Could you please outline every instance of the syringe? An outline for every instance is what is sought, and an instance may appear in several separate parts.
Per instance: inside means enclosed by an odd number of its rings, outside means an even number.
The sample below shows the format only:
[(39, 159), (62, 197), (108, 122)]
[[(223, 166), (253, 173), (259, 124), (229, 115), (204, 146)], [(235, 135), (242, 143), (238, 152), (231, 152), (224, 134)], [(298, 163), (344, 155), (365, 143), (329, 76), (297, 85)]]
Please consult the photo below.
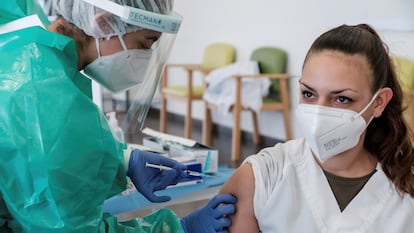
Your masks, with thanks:
[[(152, 164), (147, 162), (146, 163), (146, 167), (157, 168), (155, 169), (166, 170), (172, 170), (173, 168), (167, 166), (161, 165)], [(184, 170), (185, 173), (192, 176), (201, 176), (201, 173), (189, 170)]]

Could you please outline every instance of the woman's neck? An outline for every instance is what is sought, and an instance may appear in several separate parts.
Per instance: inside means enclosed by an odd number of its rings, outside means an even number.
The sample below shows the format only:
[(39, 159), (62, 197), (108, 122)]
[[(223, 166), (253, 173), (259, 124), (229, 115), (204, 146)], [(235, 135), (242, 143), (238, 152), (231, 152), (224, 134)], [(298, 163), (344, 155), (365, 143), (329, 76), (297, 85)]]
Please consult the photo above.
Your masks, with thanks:
[(364, 176), (372, 172), (376, 168), (378, 161), (376, 157), (361, 147), (358, 151), (358, 147), (355, 148), (337, 155), (327, 160), (323, 164), (319, 163), (322, 169), (330, 173), (338, 176), (351, 178), (360, 177)]

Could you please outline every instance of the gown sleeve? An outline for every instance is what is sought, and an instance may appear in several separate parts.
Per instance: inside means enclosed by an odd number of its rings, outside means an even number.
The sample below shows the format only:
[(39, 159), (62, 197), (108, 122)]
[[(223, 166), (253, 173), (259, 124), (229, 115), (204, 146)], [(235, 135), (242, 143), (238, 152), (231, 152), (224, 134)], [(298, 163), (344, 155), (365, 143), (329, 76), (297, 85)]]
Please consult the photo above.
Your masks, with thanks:
[(51, 232), (85, 233), (92, 232), (182, 232), (178, 217), (170, 211), (162, 210), (144, 218), (120, 224), (115, 217), (102, 212), (104, 200), (111, 196), (119, 193), (127, 187), (127, 182), (123, 154), (124, 145), (115, 140), (105, 117), (97, 107), (79, 86), (82, 82), (74, 84), (73, 80), (79, 77), (74, 41), (38, 27), (32, 27), (0, 35), (0, 130), (0, 232), (46, 233)]
[(10, 0), (6, 1), (3, 1), (0, 7), (0, 24), (3, 24), (20, 18), (34, 14), (37, 14), (44, 25), (46, 26), (50, 23), (46, 15), (40, 6), (37, 2), (38, 1), (28, 0)]

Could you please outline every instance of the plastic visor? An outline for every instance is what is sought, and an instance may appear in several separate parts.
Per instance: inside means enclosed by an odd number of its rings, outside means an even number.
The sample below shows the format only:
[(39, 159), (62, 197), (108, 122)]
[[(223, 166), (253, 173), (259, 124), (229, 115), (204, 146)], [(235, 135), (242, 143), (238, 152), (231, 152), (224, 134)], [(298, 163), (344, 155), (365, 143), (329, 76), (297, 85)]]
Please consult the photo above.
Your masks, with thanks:
[(144, 28), (156, 31), (162, 32), (161, 36), (152, 46), (153, 51), (149, 62), (145, 74), (137, 74), (138, 77), (144, 75), (142, 83), (129, 88), (129, 93), (132, 97), (130, 106), (124, 119), (121, 124), (124, 132), (133, 132), (137, 133), (142, 130), (147, 114), (149, 110), (155, 93), (159, 84), (161, 76), (173, 44), (177, 33), (181, 24), (182, 18), (179, 14), (172, 12), (168, 15), (159, 14), (127, 6), (123, 6), (108, 0), (82, 0), (120, 17), (124, 22)]
[(145, 28), (161, 32), (177, 34), (181, 24), (182, 18), (179, 14), (173, 11), (168, 15), (160, 14), (128, 6), (123, 6), (111, 1), (105, 0), (82, 0), (95, 6), (120, 17), (124, 22)]
[(124, 119), (121, 126), (125, 132), (133, 132), (137, 133), (141, 131), (144, 125), (145, 119), (149, 110), (155, 93), (159, 85), (160, 79), (169, 55), (170, 51), (175, 40), (175, 34), (163, 33), (157, 42), (153, 45), (153, 53), (150, 59), (146, 73), (143, 81), (141, 84), (131, 88), (129, 92), (132, 97), (130, 106)]

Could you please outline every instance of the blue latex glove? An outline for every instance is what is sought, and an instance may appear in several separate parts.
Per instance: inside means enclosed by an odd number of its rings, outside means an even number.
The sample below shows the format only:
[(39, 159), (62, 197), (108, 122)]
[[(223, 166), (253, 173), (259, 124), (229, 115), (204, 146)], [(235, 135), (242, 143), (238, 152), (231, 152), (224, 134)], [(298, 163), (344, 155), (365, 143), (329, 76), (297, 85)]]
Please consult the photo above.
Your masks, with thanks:
[[(164, 202), (168, 201), (172, 198), (168, 196), (157, 196), (153, 193), (156, 191), (165, 189), (168, 185), (176, 185), (179, 179), (186, 175), (184, 172), (186, 166), (172, 159), (159, 154), (135, 149), (131, 153), (127, 174), (128, 175), (139, 192), (152, 202)], [(162, 170), (145, 166), (147, 162), (152, 164), (161, 165), (174, 168), (170, 170)]]
[(205, 206), (198, 209), (181, 219), (181, 223), (183, 228), (186, 233), (214, 233), (218, 232), (223, 233), (227, 233), (226, 228), (231, 225), (231, 220), (226, 216), (235, 212), (235, 207), (236, 199), (233, 195), (227, 194), (218, 194), (211, 199)]

